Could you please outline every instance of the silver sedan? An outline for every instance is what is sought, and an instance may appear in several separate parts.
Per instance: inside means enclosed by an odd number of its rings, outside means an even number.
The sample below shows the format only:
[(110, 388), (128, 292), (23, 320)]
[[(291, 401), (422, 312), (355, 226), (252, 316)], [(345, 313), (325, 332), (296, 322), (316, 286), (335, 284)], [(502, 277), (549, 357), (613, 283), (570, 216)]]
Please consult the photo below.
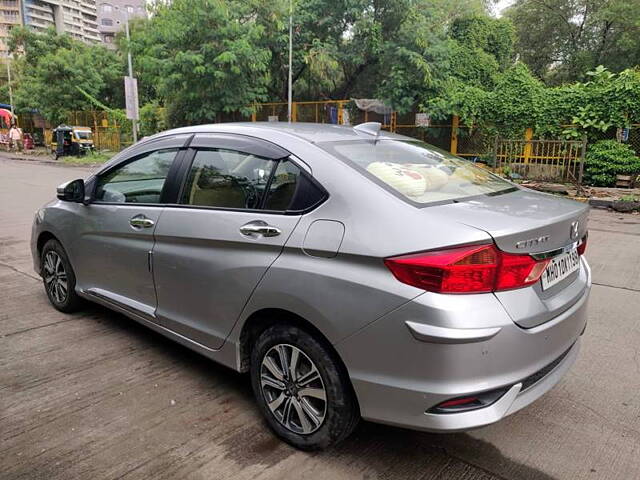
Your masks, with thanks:
[(117, 155), (89, 178), (59, 186), (56, 199), (36, 212), (32, 237), (33, 266), (42, 277), (49, 300), (56, 309), (70, 313), (89, 300), (113, 309), (230, 368), (250, 373), (257, 404), (271, 429), (281, 438), (300, 449), (321, 449), (348, 437), (361, 418), (426, 431), (460, 431), (490, 424), (528, 405), (555, 385), (575, 361), (585, 327), (591, 276), (584, 255), (587, 237), (587, 207), (583, 204), (521, 188), (473, 164), (411, 138), (381, 132), (379, 123), (349, 127), (309, 124), (250, 123), (209, 125), (176, 129), (147, 138)]

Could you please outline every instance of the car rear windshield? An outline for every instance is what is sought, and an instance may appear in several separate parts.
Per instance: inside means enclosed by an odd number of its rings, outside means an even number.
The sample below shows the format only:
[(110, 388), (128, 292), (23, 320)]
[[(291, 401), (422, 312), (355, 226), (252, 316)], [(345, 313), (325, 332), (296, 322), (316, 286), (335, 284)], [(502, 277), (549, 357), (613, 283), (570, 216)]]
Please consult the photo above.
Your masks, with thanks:
[(388, 188), (411, 203), (418, 204), (453, 201), (481, 195), (490, 195), (515, 190), (514, 186), (483, 168), (425, 143), (417, 141), (382, 140), (366, 140), (320, 143), (319, 146), (352, 166), (369, 178)]

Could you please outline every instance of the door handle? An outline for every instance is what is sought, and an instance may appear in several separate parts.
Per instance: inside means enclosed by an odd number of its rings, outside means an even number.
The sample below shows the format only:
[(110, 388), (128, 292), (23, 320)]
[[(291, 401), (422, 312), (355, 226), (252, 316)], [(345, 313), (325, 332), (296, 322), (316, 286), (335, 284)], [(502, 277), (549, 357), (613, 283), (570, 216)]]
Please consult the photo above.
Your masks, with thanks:
[(149, 228), (154, 226), (155, 222), (142, 214), (135, 216), (131, 218), (129, 222), (132, 227), (137, 228)]
[(279, 228), (270, 225), (263, 221), (254, 221), (244, 225), (239, 229), (242, 234), (248, 236), (257, 235), (261, 235), (265, 237), (272, 237), (277, 236), (281, 234), (281, 230)]

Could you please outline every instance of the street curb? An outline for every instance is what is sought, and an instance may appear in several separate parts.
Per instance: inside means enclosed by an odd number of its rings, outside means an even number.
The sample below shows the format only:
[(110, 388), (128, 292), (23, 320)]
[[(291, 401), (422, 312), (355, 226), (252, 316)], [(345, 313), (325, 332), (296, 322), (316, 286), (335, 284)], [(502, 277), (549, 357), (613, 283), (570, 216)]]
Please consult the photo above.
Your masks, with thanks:
[(609, 209), (614, 211), (618, 213), (630, 213), (640, 211), (640, 202), (636, 201), (622, 201), (618, 199), (603, 198), (597, 199), (589, 199), (589, 204), (594, 208), (605, 209)]
[(98, 163), (88, 164), (84, 164), (64, 163), (56, 160), (37, 158), (20, 157), (15, 155), (6, 155), (2, 152), (0, 152), (0, 159), (8, 160), (34, 163), (48, 165), (64, 167), (71, 167), (92, 168), (103, 164)]
[(588, 203), (591, 207), (596, 208), (602, 208), (606, 209), (608, 208), (612, 208), (615, 201), (615, 199), (611, 198), (590, 198)]

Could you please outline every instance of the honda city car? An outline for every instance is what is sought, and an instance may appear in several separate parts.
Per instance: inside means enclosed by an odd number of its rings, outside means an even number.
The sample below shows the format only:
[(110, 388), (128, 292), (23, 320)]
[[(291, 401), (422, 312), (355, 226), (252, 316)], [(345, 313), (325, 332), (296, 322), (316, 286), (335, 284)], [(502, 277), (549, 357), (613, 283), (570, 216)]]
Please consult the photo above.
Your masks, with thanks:
[(321, 449), (348, 437), (360, 419), (433, 432), (464, 431), (493, 423), (525, 407), (555, 386), (578, 357), (592, 277), (585, 256), (588, 208), (585, 204), (523, 188), (471, 163), (415, 139), (381, 131), (379, 123), (348, 126), (273, 122), (207, 125), (174, 129), (144, 139), (120, 153), (89, 177), (59, 186), (56, 199), (36, 212), (31, 245), (35, 270), (41, 275), (50, 303), (61, 312), (73, 312), (89, 300), (121, 313), (225, 366), (250, 374), (258, 408), (278, 437), (301, 449)]

